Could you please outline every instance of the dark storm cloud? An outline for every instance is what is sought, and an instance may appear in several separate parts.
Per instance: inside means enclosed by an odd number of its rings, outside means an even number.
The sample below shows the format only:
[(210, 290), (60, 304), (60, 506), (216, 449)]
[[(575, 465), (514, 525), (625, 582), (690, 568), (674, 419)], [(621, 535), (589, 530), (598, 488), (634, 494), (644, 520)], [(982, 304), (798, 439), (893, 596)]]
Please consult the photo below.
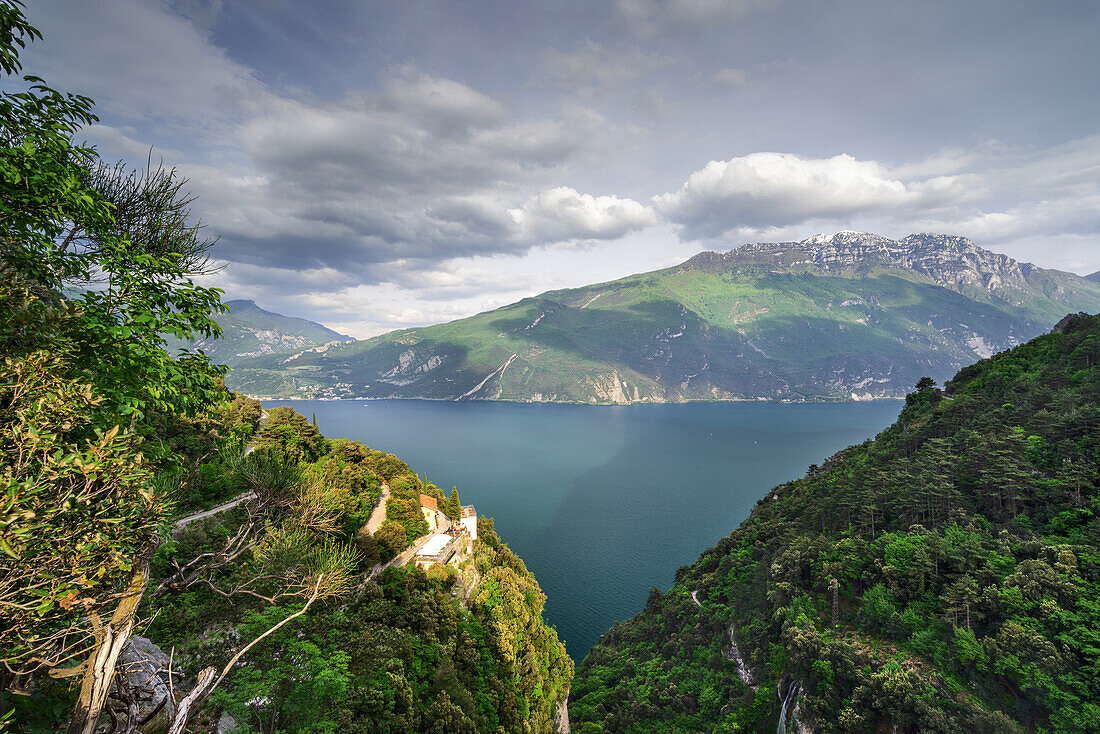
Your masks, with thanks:
[(375, 329), (475, 310), (521, 286), (534, 290), (620, 275), (720, 242), (730, 247), (748, 239), (802, 237), (824, 229), (880, 228), (893, 235), (925, 229), (960, 233), (1038, 264), (1100, 269), (1100, 143), (1100, 82), (1095, 30), (1100, 22), (1100, 3), (989, 0), (883, 3), (876, 0), (662, 0), (367, 3), (351, 0), (309, 4), (280, 0), (36, 0), (27, 11), (47, 37), (26, 53), (27, 71), (97, 100), (102, 121), (85, 132), (108, 156), (144, 163), (148, 147), (190, 177), (198, 213), (220, 237), (217, 254), (230, 265), (221, 282), (262, 301), (354, 314), (360, 303)]
[[(282, 98), (242, 127), (239, 136), (251, 169), (249, 176), (227, 176), (211, 169), (192, 176), (201, 194), (204, 188), (218, 204), (207, 212), (212, 225), (224, 233), (223, 257), (254, 263), (265, 261), (284, 267), (335, 267), (367, 275), (363, 266), (404, 258), (431, 261), (461, 256), (520, 251), (547, 241), (616, 236), (653, 220), (636, 214), (642, 205), (609, 202), (599, 215), (613, 219), (621, 212), (623, 222), (596, 222), (577, 214), (575, 205), (563, 210), (558, 226), (533, 226), (525, 208), (538, 201), (540, 223), (555, 217), (540, 189), (574, 163), (596, 155), (614, 133), (605, 118), (582, 107), (569, 108), (542, 120), (513, 122), (500, 103), (459, 83), (406, 70), (388, 81), (382, 93), (321, 107)], [(298, 245), (306, 237), (317, 243), (305, 249)]]

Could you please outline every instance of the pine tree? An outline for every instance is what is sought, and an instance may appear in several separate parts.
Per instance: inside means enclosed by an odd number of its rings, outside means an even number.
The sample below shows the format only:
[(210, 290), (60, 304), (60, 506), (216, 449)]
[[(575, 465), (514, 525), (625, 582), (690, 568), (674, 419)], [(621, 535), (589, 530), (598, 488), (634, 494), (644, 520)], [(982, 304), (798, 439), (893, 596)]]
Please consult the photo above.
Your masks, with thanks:
[(453, 519), (458, 519), (461, 515), (461, 503), (457, 487), (453, 487), (451, 495), (447, 499), (444, 504), (444, 511), (447, 516)]
[(951, 615), (952, 621), (955, 626), (959, 626), (959, 617), (961, 613), (967, 629), (971, 629), (972, 609), (979, 597), (979, 590), (976, 582), (969, 574), (965, 574), (947, 589), (941, 599), (947, 613)]

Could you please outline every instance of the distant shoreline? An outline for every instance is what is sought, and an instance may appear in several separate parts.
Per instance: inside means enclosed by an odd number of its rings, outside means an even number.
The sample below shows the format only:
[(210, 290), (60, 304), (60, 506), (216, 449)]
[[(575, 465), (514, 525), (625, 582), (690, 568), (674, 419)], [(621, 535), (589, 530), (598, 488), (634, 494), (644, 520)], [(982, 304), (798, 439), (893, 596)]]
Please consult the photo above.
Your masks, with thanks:
[(859, 399), (830, 399), (826, 398), (797, 400), (793, 399), (783, 400), (749, 398), (737, 399), (692, 399), (676, 401), (646, 401), (642, 400), (623, 403), (575, 401), (547, 401), (500, 399), (466, 399), (419, 397), (363, 397), (341, 398), (309, 397), (279, 397), (244, 394), (250, 398), (261, 401), (284, 401), (339, 402), (370, 401), (425, 401), (445, 403), (498, 403), (532, 405), (571, 405), (601, 407), (625, 407), (641, 405), (672, 405), (728, 403), (733, 404), (772, 404), (776, 405), (809, 404), (853, 404), (892, 401), (903, 401), (905, 396), (892, 397), (888, 396)]

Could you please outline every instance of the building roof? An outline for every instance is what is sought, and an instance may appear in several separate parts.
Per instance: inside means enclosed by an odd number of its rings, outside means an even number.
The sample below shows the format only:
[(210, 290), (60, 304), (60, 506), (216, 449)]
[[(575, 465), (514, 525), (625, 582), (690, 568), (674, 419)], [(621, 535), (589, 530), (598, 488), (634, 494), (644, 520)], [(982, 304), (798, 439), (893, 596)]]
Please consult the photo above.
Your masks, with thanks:
[(436, 498), (423, 494), (419, 494), (419, 500), (421, 507), (427, 507), (434, 511), (439, 511)]
[(465, 505), (461, 507), (461, 517), (476, 516), (476, 511), (473, 505)]
[(421, 549), (417, 552), (416, 556), (434, 556), (439, 554), (452, 540), (451, 536), (442, 533), (433, 535)]

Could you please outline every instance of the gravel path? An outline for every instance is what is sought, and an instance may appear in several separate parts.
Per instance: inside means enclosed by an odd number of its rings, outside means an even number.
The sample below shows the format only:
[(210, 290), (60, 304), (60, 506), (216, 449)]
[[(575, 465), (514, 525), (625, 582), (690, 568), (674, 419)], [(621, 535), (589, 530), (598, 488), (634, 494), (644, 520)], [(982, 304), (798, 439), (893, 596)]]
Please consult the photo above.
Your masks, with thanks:
[(386, 518), (386, 509), (388, 500), (390, 497), (390, 490), (387, 483), (383, 482), (381, 486), (382, 491), (377, 504), (373, 510), (364, 528), (368, 532), (373, 535), (384, 521)]
[(246, 492), (225, 503), (208, 510), (198, 512), (180, 519), (176, 522), (175, 529), (177, 530), (181, 529), (190, 523), (213, 515), (232, 508), (244, 501), (254, 498), (255, 494), (252, 492)]
[[(223, 511), (230, 509), (247, 500), (255, 497), (254, 492), (246, 492), (226, 502), (211, 509), (194, 513), (178, 520), (175, 524), (174, 531), (178, 531), (192, 522), (206, 518)], [(267, 410), (262, 410), (255, 436), (259, 433), (268, 420), (268, 414)], [(247, 456), (255, 450), (255, 444), (250, 442), (241, 456)]]

